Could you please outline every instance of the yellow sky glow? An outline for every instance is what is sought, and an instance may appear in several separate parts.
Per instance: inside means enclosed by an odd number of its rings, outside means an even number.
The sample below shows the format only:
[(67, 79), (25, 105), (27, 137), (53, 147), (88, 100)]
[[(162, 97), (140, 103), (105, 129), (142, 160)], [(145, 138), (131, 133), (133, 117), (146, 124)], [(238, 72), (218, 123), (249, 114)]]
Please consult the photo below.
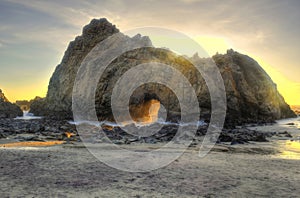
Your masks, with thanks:
[(298, 105), (300, 100), (300, 84), (296, 82), (294, 82), (285, 77), (284, 75), (275, 69), (270, 65), (262, 59), (259, 57), (252, 56), (264, 69), (269, 75), (277, 86), (278, 91), (280, 92), (285, 99), (286, 102), (291, 105)]
[(194, 37), (194, 40), (198, 42), (205, 50), (210, 56), (212, 56), (216, 54), (217, 52), (222, 54), (226, 53), (226, 51), (232, 47), (228, 41), (225, 38), (208, 36), (196, 36), (198, 37)]
[[(248, 52), (242, 52), (253, 58), (257, 61), (260, 65), (269, 75), (277, 86), (278, 91), (280, 92), (285, 99), (286, 102), (291, 105), (295, 105), (299, 104), (300, 100), (300, 84), (292, 81), (290, 80), (265, 61), (262, 58), (252, 54), (246, 53)], [(223, 53), (221, 54), (226, 53), (227, 49), (233, 48), (234, 49), (238, 51), (235, 47), (233, 47), (227, 39), (219, 37), (205, 36), (199, 36), (194, 38), (207, 52), (210, 56), (212, 56), (217, 53), (215, 52)]]
[(2, 90), (9, 101), (14, 102), (17, 100), (30, 100), (36, 97), (36, 96), (45, 97), (47, 92), (49, 79), (47, 79), (45, 80), (39, 84), (30, 84), (25, 86), (19, 87), (15, 87), (14, 85), (1, 87)]
[[(300, 84), (292, 81), (287, 78), (269, 64), (263, 60), (263, 58), (257, 56), (246, 52), (243, 52), (256, 60), (265, 70), (270, 76), (277, 85), (278, 90), (283, 96), (288, 104), (295, 105), (299, 104), (300, 98)], [(43, 81), (38, 84), (31, 84), (27, 86), (23, 86), (18, 88), (14, 87), (6, 86), (1, 87), (6, 96), (10, 101), (14, 102), (21, 99), (28, 100), (32, 99), (36, 96), (44, 97), (46, 96), (49, 80), (50, 79), (43, 79)], [(222, 54), (226, 53), (227, 49), (233, 48), (238, 51), (240, 51), (231, 45), (230, 41), (225, 38), (213, 36), (203, 35), (205, 36), (197, 36), (193, 38), (196, 41), (201, 45), (210, 56), (214, 55), (217, 52)]]

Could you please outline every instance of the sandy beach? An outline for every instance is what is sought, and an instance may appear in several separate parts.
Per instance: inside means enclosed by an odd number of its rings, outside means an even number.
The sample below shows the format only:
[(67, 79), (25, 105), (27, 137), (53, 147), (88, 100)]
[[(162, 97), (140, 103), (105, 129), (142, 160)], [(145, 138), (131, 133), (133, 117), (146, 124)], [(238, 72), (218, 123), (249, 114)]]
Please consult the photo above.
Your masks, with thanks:
[[(117, 170), (104, 164), (97, 159), (86, 149), (82, 143), (66, 144), (44, 147), (1, 147), (0, 152), (1, 157), (0, 168), (1, 179), (0, 184), (0, 197), (298, 197), (300, 193), (300, 178), (299, 159), (295, 158), (287, 159), (278, 145), (278, 141), (272, 141), (265, 143), (252, 143), (244, 145), (233, 145), (219, 144), (204, 158), (198, 158), (199, 147), (189, 148), (182, 156), (166, 167), (154, 171), (143, 173), (133, 173)], [(141, 144), (125, 145), (129, 149), (137, 150), (146, 149), (154, 149), (159, 145)], [(279, 125), (273, 125), (272, 127), (278, 129)]]
[(233, 0), (224, 2), (207, 0), (143, 1), (132, 0), (100, 1), (74, 1), (0, 0), (0, 198), (170, 198), (213, 198), (254, 198), (259, 197), (300, 198), (300, 77), (299, 57), (300, 47), (300, 1), (241, 1)]

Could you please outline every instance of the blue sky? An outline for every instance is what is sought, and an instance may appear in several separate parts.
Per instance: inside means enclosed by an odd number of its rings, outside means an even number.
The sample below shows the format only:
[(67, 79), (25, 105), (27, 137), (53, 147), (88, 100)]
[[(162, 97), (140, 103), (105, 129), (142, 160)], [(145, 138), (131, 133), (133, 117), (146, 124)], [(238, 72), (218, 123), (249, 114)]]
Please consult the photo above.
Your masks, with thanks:
[[(49, 79), (56, 66), (60, 61), (69, 42), (74, 39), (76, 35), (80, 35), (82, 27), (92, 19), (105, 17), (122, 31), (143, 26), (158, 26), (173, 29), (184, 33), (194, 38), (201, 37), (217, 38), (236, 50), (254, 57), (261, 61), (265, 69), (273, 74), (270, 75), (276, 82), (286, 98), (294, 98), (288, 102), (300, 104), (300, 69), (298, 60), (300, 49), (299, 45), (300, 41), (300, 1), (296, 0), (278, 1), (280, 0), (249, 1), (227, 0), (229, 1), (205, 0), (172, 0), (158, 1), (154, 0), (142, 1), (129, 0), (125, 1), (120, 0), (100, 1), (92, 0), (88, 1), (70, 0), (39, 1), (33, 0), (0, 0), (0, 85), (10, 100), (33, 98), (36, 94), (44, 97)], [(215, 50), (224, 53), (224, 48), (219, 48), (215, 45)], [(294, 96), (288, 96), (288, 92), (293, 92)]]

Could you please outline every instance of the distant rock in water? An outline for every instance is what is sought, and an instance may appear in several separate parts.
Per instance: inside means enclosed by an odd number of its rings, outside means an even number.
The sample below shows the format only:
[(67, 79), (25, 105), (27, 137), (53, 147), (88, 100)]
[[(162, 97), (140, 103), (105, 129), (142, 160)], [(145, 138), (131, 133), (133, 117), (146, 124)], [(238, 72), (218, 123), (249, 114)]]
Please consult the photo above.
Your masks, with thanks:
[(30, 107), (31, 103), (30, 105), (30, 101), (26, 100), (17, 100), (15, 104), (20, 107), (22, 111), (29, 111)]
[(28, 101), (29, 100), (18, 100), (16, 101), (16, 105), (18, 105), (21, 109), (23, 111), (29, 111), (33, 102), (42, 99), (41, 97), (37, 96), (33, 99)]
[[(225, 85), (227, 97), (227, 124), (237, 125), (238, 124), (262, 122), (270, 122), (281, 118), (294, 117), (295, 114), (285, 102), (283, 98), (278, 92), (276, 86), (271, 79), (255, 60), (232, 50), (228, 50), (226, 54), (213, 56), (213, 59), (220, 70)], [(77, 37), (69, 45), (60, 64), (57, 67), (49, 82), (48, 91), (46, 98), (34, 101), (31, 106), (31, 112), (38, 116), (47, 116), (58, 119), (72, 119), (72, 94), (74, 82), (79, 68), (84, 59), (87, 55), (98, 43), (119, 32), (119, 30), (105, 19), (98, 20), (94, 19), (91, 23), (83, 28), (82, 35)], [(199, 73), (193, 66), (190, 60), (195, 61), (206, 67), (208, 60), (200, 58), (196, 55), (189, 59), (175, 54), (165, 49), (160, 49), (152, 47), (142, 48), (126, 52), (112, 62), (104, 72), (98, 84), (95, 101), (97, 113), (98, 117), (102, 120), (113, 120), (110, 104), (110, 97), (115, 84), (120, 77), (128, 70), (142, 63), (149, 63), (154, 61), (166, 64), (171, 66), (182, 73), (190, 82), (194, 87), (201, 109), (202, 116), (209, 120), (210, 104), (210, 99), (208, 89), (204, 80)], [(177, 98), (170, 89), (162, 85), (152, 84), (147, 84), (138, 88), (133, 94), (130, 100), (130, 106), (138, 106), (151, 99), (159, 100), (167, 110), (169, 118), (171, 119), (180, 115), (180, 107)], [(142, 37), (138, 35), (132, 38), (122, 35), (111, 45), (116, 45), (121, 41), (125, 41), (129, 43), (134, 40), (152, 46), (148, 37)], [(164, 74), (176, 83), (176, 79), (172, 79), (172, 72)], [(102, 46), (103, 49), (99, 48), (100, 53), (106, 46)]]
[(0, 90), (0, 118), (14, 118), (18, 116), (22, 116), (23, 114), (23, 113), (20, 108), (16, 105), (9, 102), (5, 96), (1, 89)]
[(291, 106), (292, 110), (299, 116), (300, 116), (300, 105), (295, 105)]
[(9, 102), (7, 98), (5, 96), (1, 89), (0, 90), (0, 100), (4, 102)]

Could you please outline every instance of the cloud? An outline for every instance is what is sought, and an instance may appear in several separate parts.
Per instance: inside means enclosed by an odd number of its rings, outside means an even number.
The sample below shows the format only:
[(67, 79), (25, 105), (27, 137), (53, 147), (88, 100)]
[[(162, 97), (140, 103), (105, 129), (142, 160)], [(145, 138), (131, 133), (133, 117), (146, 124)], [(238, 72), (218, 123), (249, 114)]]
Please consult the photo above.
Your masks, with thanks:
[(57, 48), (62, 41), (65, 41), (66, 37), (71, 34), (73, 27), (67, 23), (66, 23), (55, 16), (43, 12), (39, 10), (28, 7), (21, 4), (8, 2), (5, 1), (0, 3), (0, 17), (4, 19), (0, 23), (0, 35), (7, 45), (13, 45), (18, 44), (20, 45), (28, 43), (34, 43), (39, 42), (52, 47)]
[[(130, 0), (89, 0), (85, 1), (77, 0), (54, 0), (50, 1), (28, 0), (2, 0), (0, 4), (0, 47), (10, 47), (12, 53), (4, 55), (17, 60), (19, 50), (39, 46), (48, 50), (48, 56), (57, 58), (58, 54), (62, 55), (69, 41), (74, 39), (76, 35), (81, 34), (82, 27), (93, 18), (106, 17), (122, 31), (143, 26), (159, 26), (180, 31), (192, 37), (224, 38), (225, 44), (245, 53), (253, 54), (262, 58), (278, 70), (295, 81), (299, 81), (300, 72), (297, 61), (300, 49), (296, 44), (300, 42), (300, 13), (298, 9), (300, 5), (300, 1), (294, 0), (289, 1), (271, 0), (262, 1), (258, 0), (249, 1), (229, 0), (222, 4), (219, 0), (167, 0), (163, 1), (155, 0), (144, 1)], [(38, 56), (42, 53), (32, 49), (32, 56)]]

